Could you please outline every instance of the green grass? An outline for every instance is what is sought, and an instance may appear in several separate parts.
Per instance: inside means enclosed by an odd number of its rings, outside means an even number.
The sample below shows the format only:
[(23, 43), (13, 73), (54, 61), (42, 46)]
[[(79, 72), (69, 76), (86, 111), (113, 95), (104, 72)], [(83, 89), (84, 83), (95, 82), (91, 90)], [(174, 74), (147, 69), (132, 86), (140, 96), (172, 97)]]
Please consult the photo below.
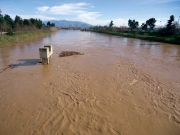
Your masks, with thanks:
[(152, 41), (161, 42), (167, 43), (180, 45), (180, 34), (166, 37), (162, 37), (156, 32), (127, 32), (129, 31), (121, 32), (106, 31), (98, 30), (93, 30), (93, 32), (96, 32), (101, 33), (114, 35), (119, 36), (128, 37), (141, 39), (146, 40)]
[(5, 46), (7, 45), (16, 43), (18, 39), (18, 42), (23, 42), (27, 40), (35, 39), (36, 38), (41, 37), (50, 33), (50, 31), (46, 29), (41, 29), (39, 30), (27, 31), (23, 32), (19, 32), (12, 35), (5, 35), (1, 36), (0, 34), (0, 47)]

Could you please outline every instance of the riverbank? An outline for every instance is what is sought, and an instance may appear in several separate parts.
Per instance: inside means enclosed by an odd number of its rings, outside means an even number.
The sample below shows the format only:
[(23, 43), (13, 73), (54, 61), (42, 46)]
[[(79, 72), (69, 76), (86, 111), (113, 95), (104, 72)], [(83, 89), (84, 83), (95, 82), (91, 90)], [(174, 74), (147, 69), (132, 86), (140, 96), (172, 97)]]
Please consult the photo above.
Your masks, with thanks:
[(34, 39), (42, 37), (51, 33), (50, 29), (48, 28), (42, 28), (44, 29), (39, 29), (27, 31), (21, 31), (17, 32), (12, 35), (0, 35), (0, 47), (2, 47), (8, 45), (13, 44), (18, 42), (19, 43), (31, 40), (35, 40)]
[(139, 32), (117, 32), (113, 31), (97, 30), (92, 30), (92, 32), (95, 32), (100, 33), (113, 35), (127, 37), (136, 38), (146, 40), (152, 41), (161, 42), (167, 43), (180, 45), (180, 34), (167, 37), (162, 37), (160, 36), (156, 33)]

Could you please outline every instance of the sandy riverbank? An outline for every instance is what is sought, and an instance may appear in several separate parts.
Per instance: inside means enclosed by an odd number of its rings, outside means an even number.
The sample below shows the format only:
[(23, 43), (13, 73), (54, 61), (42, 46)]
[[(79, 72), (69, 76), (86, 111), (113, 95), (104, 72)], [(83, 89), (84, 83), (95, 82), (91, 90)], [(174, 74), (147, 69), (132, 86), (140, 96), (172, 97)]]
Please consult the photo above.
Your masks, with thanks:
[[(179, 94), (180, 84), (179, 79), (180, 75), (178, 62), (166, 61), (160, 57), (155, 59), (146, 56), (139, 62), (132, 58), (125, 57), (123, 53), (130, 54), (135, 50), (119, 48), (95, 47), (85, 48), (82, 46), (77, 47), (69, 46), (54, 46), (54, 53), (53, 58), (49, 65), (42, 66), (38, 61), (38, 54), (34, 53), (24, 55), (25, 59), (17, 62), (17, 67), (12, 69), (8, 69), (0, 73), (0, 134), (8, 135), (15, 134), (13, 135), (28, 134), (43, 135), (48, 134), (55, 135), (59, 135), (63, 134), (68, 135), (74, 134), (89, 135), (151, 135), (155, 134), (160, 135), (179, 135), (180, 131), (180, 92)], [(65, 57), (60, 58), (58, 55), (63, 50), (69, 50), (84, 53), (84, 55)], [(17, 53), (15, 59), (20, 57)], [(139, 53), (136, 55), (137, 59), (140, 55)], [(149, 61), (147, 65), (144, 61)]]

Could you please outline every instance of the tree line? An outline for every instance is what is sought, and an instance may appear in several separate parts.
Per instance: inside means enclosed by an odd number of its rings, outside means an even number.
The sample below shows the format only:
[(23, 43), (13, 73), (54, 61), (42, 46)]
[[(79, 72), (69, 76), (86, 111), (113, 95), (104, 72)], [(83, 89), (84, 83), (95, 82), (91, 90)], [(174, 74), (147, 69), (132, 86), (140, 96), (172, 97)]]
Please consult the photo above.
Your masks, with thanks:
[(55, 23), (50, 23), (50, 21), (48, 21), (47, 24), (48, 27), (55, 27)]
[(54, 23), (50, 23), (50, 21), (48, 21), (46, 25), (41, 21), (43, 20), (33, 18), (27, 19), (22, 19), (20, 16), (16, 15), (14, 21), (8, 14), (2, 15), (0, 11), (0, 29), (1, 31), (5, 31), (9, 32), (10, 31), (15, 31), (27, 29), (41, 29), (43, 26), (46, 27), (44, 26), (49, 27), (55, 27), (55, 24)]
[[(155, 18), (151, 18), (146, 21), (147, 22), (141, 23), (143, 24), (139, 27), (139, 23), (138, 21), (129, 19), (128, 21), (128, 25), (131, 31), (135, 29), (140, 28), (141, 30), (146, 31), (149, 29), (151, 31), (153, 31), (155, 26), (156, 26), (155, 24), (157, 20)], [(179, 24), (176, 21), (175, 23), (175, 19), (174, 15), (171, 15), (164, 28), (160, 28), (159, 33), (163, 36), (169, 36), (175, 34), (177, 32)], [(109, 24), (109, 27), (113, 27), (114, 23), (113, 25), (113, 21), (112, 20)]]

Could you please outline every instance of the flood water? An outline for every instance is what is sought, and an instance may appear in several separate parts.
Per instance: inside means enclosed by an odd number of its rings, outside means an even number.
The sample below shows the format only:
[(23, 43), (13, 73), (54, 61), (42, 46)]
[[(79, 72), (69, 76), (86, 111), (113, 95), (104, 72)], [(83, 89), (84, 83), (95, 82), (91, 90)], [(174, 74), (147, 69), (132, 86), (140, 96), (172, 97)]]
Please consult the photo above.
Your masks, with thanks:
[[(138, 39), (114, 36), (90, 32), (85, 32), (74, 30), (61, 30), (57, 32), (35, 41), (24, 43), (19, 43), (0, 48), (0, 134), (4, 134), (9, 135), (13, 134), (17, 135), (22, 134), (35, 134), (40, 135), (48, 134), (55, 135), (68, 134), (107, 135), (111, 134), (124, 135), (180, 135), (180, 46), (164, 43), (147, 41)], [(51, 61), (49, 65), (42, 65), (39, 61), (39, 48), (52, 43), (54, 53)], [(61, 58), (58, 56), (61, 51), (77, 51), (85, 54), (84, 55), (65, 57)], [(14, 65), (14, 68), (8, 68), (8, 65)]]

